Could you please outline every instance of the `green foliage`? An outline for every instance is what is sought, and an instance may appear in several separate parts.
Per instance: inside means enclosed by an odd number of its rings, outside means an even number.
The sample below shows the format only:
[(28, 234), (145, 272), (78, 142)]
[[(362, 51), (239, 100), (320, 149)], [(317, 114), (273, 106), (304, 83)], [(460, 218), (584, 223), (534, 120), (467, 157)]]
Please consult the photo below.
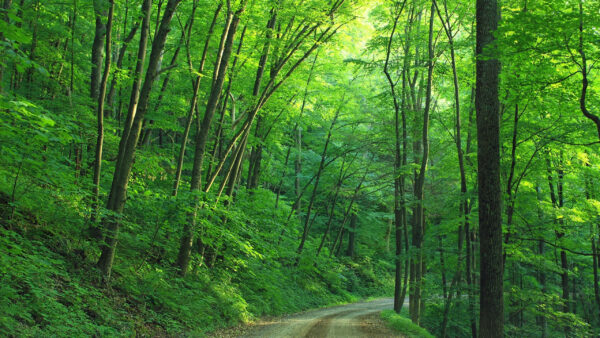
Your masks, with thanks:
[[(265, 315), (278, 315), (333, 304), (355, 301), (362, 297), (385, 294), (390, 287), (389, 266), (379, 266), (366, 262), (359, 264), (348, 261), (339, 264), (322, 258), (316, 267), (313, 260), (298, 269), (283, 265), (277, 260), (295, 251), (275, 250), (271, 242), (275, 241), (286, 214), (276, 209), (254, 208), (255, 213), (237, 213), (234, 207), (227, 212), (230, 222), (227, 232), (217, 231), (216, 235), (227, 238), (229, 257), (215, 269), (208, 270), (204, 265), (198, 266), (194, 274), (185, 279), (176, 278), (169, 264), (160, 264), (162, 257), (176, 255), (175, 247), (164, 236), (176, 236), (171, 230), (176, 219), (176, 204), (164, 204), (164, 196), (144, 193), (130, 196), (136, 201), (125, 224), (127, 233), (137, 233), (136, 237), (123, 236), (123, 249), (114, 269), (115, 276), (109, 290), (101, 286), (91, 256), (87, 256), (82, 234), (72, 230), (84, 225), (69, 208), (61, 209), (61, 220), (50, 218), (60, 206), (51, 204), (49, 210), (31, 212), (26, 207), (54, 197), (25, 195), (19, 207), (22, 216), (16, 216), (11, 223), (18, 231), (1, 227), (0, 270), (2, 277), (1, 332), (10, 335), (49, 335), (68, 336), (93, 335), (175, 335), (184, 334), (197, 335), (222, 327), (248, 322)], [(252, 196), (241, 197), (238, 207), (247, 208), (243, 200), (259, 196), (268, 204), (273, 202), (272, 192), (259, 190)], [(265, 227), (263, 232), (250, 232), (245, 228), (248, 224)], [(27, 223), (26, 219), (44, 219), (44, 225)], [(154, 223), (133, 221), (155, 219)], [(225, 210), (214, 209), (217, 215)]]
[[(97, 132), (96, 99), (90, 97), (91, 52), (97, 15), (90, 1), (23, 1), (3, 1), (0, 19), (0, 336), (198, 336), (215, 329), (276, 315), (392, 293), (396, 257), (405, 262), (418, 251), (411, 244), (413, 209), (422, 202), (425, 212), (424, 256), (426, 264), (423, 292), (426, 305), (420, 322), (429, 332), (440, 333), (446, 305), (443, 293), (454, 292), (447, 320), (447, 336), (470, 336), (470, 318), (478, 316), (477, 142), (474, 91), (475, 1), (436, 1), (443, 18), (446, 5), (454, 36), (451, 45), (438, 16), (434, 16), (435, 48), (432, 109), (429, 130), (430, 155), (425, 180), (425, 199), (421, 202), (412, 192), (420, 157), (423, 108), (429, 1), (407, 1), (396, 28), (388, 65), (394, 79), (396, 99), (405, 114), (406, 140), (406, 164), (396, 164), (394, 99), (382, 71), (396, 7), (405, 1), (324, 1), (320, 0), (250, 1), (240, 20), (222, 95), (207, 139), (201, 185), (222, 159), (225, 165), (210, 191), (189, 191), (197, 136), (210, 93), (220, 42), (227, 21), (225, 8), (218, 14), (203, 71), (198, 69), (217, 0), (181, 1), (175, 14), (149, 104), (140, 141), (127, 185), (127, 201), (123, 214), (104, 208), (111, 188), (133, 83), (140, 27), (125, 47), (124, 40), (135, 23), (141, 23), (140, 1), (114, 0), (113, 59), (107, 85), (102, 167), (96, 211), (92, 182)], [(600, 59), (598, 1), (502, 0), (502, 21), (498, 31), (498, 57), (501, 61), (501, 167), (504, 223), (506, 336), (537, 336), (545, 320), (548, 337), (600, 335), (592, 254), (599, 254), (600, 166), (595, 127), (580, 113), (581, 63), (580, 41), (588, 60), (588, 109), (598, 115), (600, 83), (596, 61)], [(115, 217), (121, 224), (112, 277), (106, 286), (96, 266), (103, 239), (98, 234), (106, 217)], [(395, 177), (403, 177), (407, 224), (402, 253), (395, 257)], [(195, 224), (189, 274), (183, 279), (174, 266), (184, 225)], [(259, 100), (253, 90), (256, 83), (260, 92), (276, 83), (282, 84), (263, 101), (246, 139), (232, 140)], [(383, 317), (394, 327), (411, 336), (429, 336), (404, 318), (385, 311)], [(189, 137), (182, 140), (196, 76), (202, 79)], [(231, 193), (225, 183), (239, 145), (247, 146)], [(184, 141), (187, 145), (178, 195), (172, 196), (178, 152)], [(157, 26), (167, 1), (152, 1), (150, 41), (155, 41)], [(470, 231), (473, 286), (466, 285), (466, 225)], [(461, 118), (457, 120), (450, 48), (454, 48)], [(461, 145), (467, 190), (461, 193), (457, 143)], [(561, 276), (569, 277), (569, 301), (564, 301)], [(255, 81), (260, 60), (267, 60), (262, 81)], [(278, 22), (271, 31), (265, 28), (275, 10)], [(327, 41), (314, 42), (323, 32), (337, 32)], [(337, 119), (325, 153), (325, 141), (335, 115)], [(306, 223), (306, 242), (301, 254), (297, 253)], [(330, 3), (343, 4), (335, 13), (327, 13)], [(257, 186), (249, 182), (258, 162)], [(475, 303), (473, 312), (469, 311), (469, 289)], [(461, 124), (462, 140), (457, 140), (457, 122)], [(234, 12), (244, 1), (231, 1)], [(352, 233), (354, 251), (347, 255)], [(282, 61), (288, 61), (278, 73), (274, 71)], [(567, 255), (566, 267), (561, 260), (561, 251)], [(190, 35), (183, 28), (193, 21)], [(316, 173), (324, 163), (317, 185)], [(356, 229), (349, 224), (355, 214)], [(467, 201), (468, 214), (460, 207)]]
[(130, 327), (129, 323), (114, 318), (116, 309), (111, 309), (111, 304), (104, 294), (86, 281), (86, 276), (70, 273), (74, 257), (66, 257), (50, 250), (45, 243), (54, 239), (42, 230), (32, 230), (26, 238), (13, 231), (0, 227), (0, 270), (2, 286), (0, 290), (1, 308), (0, 332), (6, 335), (23, 336), (53, 335), (58, 336), (103, 335), (120, 335), (123, 329)]
[(434, 336), (429, 333), (423, 328), (415, 324), (413, 324), (411, 320), (403, 316), (396, 313), (392, 310), (386, 310), (381, 312), (381, 318), (386, 322), (389, 327), (398, 332), (408, 337), (421, 338), (433, 338)]

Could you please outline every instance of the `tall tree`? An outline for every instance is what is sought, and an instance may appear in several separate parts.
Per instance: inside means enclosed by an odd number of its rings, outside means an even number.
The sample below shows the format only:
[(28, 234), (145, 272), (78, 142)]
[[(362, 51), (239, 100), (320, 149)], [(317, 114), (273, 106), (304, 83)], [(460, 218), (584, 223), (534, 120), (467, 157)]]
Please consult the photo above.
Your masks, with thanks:
[[(396, 92), (396, 81), (393, 79), (389, 68), (393, 42), (399, 20), (406, 4), (406, 0), (401, 4), (398, 2), (394, 4), (394, 12), (392, 29), (387, 44), (385, 62), (383, 71), (390, 87), (394, 109), (394, 130), (395, 134), (394, 171), (394, 212), (395, 234), (395, 278), (394, 301), (394, 311), (400, 314), (404, 301), (404, 297), (402, 294), (402, 258), (400, 257), (402, 253), (402, 235), (403, 227), (406, 223), (405, 215), (406, 217), (405, 206), (401, 202), (402, 198), (404, 181), (401, 172), (402, 161), (401, 146), (402, 139), (400, 132), (400, 112), (402, 108)], [(405, 89), (406, 81), (406, 71), (405, 66), (402, 70), (403, 91)], [(409, 46), (408, 38), (404, 45)], [(404, 58), (409, 58), (406, 54)], [(401, 104), (404, 105), (404, 99)]]
[(106, 55), (103, 75), (101, 79), (97, 104), (97, 130), (96, 153), (94, 168), (93, 182), (94, 186), (93, 189), (94, 197), (92, 218), (96, 221), (99, 203), (100, 176), (101, 172), (104, 137), (104, 110), (107, 85), (109, 75), (111, 66), (111, 56), (112, 50), (111, 46), (114, 5), (114, 0), (109, 0), (110, 5), (108, 15), (108, 19), (106, 27), (107, 32), (105, 46)]
[(423, 122), (420, 142), (422, 149), (420, 167), (416, 176), (414, 186), (414, 194), (418, 204), (414, 208), (413, 219), (412, 238), (412, 242), (415, 252), (411, 266), (411, 281), (410, 313), (411, 319), (414, 323), (419, 324), (423, 310), (422, 307), (422, 282), (425, 271), (425, 264), (423, 256), (423, 247), (425, 227), (424, 200), (424, 191), (425, 179), (429, 157), (429, 118), (432, 107), (432, 85), (434, 62), (434, 36), (433, 38), (435, 9), (433, 1), (430, 9), (427, 66), (428, 71), (427, 76), (425, 100), (425, 107), (423, 113)]
[(105, 37), (107, 32), (107, 25), (104, 21), (107, 15), (107, 12), (109, 1), (105, 0), (93, 0), (94, 13), (95, 17), (95, 32), (92, 47), (91, 61), (92, 65), (90, 80), (90, 95), (92, 99), (97, 100), (100, 92), (100, 89), (102, 74), (103, 46)]
[[(154, 39), (143, 85), (140, 93), (137, 112), (133, 118), (129, 133), (123, 132), (122, 139), (127, 138), (124, 147), (120, 149), (121, 155), (114, 172), (112, 188), (107, 205), (108, 209), (118, 215), (122, 213), (126, 200), (127, 187), (135, 155), (136, 148), (141, 131), (143, 120), (147, 111), (152, 87), (160, 68), (160, 61), (170, 28), (171, 21), (181, 0), (169, 0), (161, 20), (158, 32)], [(99, 259), (98, 264), (102, 271), (103, 277), (107, 283), (110, 278), (118, 238), (119, 224), (119, 219), (113, 216), (104, 219), (103, 223), (105, 230), (105, 240), (101, 245), (102, 253)]]
[(501, 206), (499, 110), (499, 99), (498, 94), (500, 65), (494, 43), (496, 39), (494, 33), (498, 29), (499, 15), (499, 8), (496, 0), (477, 0), (476, 9), (477, 32), (476, 39), (476, 93), (475, 97), (477, 116), (479, 211), (480, 254), (480, 337), (502, 337), (504, 324), (503, 286), (502, 216)]
[[(201, 186), (202, 170), (205, 154), (205, 149), (212, 123), (213, 118), (220, 100), (230, 58), (232, 54), (233, 45), (240, 19), (241, 14), (245, 11), (247, 1), (242, 1), (238, 9), (232, 8), (230, 3), (228, 3), (226, 24), (223, 31), (217, 60), (213, 74), (213, 79), (204, 116), (198, 132), (196, 136), (196, 144), (190, 188), (192, 192), (200, 190)], [(179, 270), (180, 275), (185, 276), (188, 268), (194, 236), (197, 212), (199, 205), (199, 201), (195, 200), (193, 208), (194, 211), (190, 213), (188, 222), (184, 225), (178, 256), (176, 264)]]

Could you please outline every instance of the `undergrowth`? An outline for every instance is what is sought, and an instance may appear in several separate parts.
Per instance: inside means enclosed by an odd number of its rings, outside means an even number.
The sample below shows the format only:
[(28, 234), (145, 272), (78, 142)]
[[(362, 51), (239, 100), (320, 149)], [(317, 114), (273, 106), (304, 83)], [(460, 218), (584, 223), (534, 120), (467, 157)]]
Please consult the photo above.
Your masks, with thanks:
[[(293, 263), (292, 236), (283, 240), (284, 245), (277, 249), (256, 244), (266, 239), (260, 235), (254, 238), (234, 233), (238, 246), (229, 245), (227, 250), (239, 250), (242, 242), (248, 252), (225, 255), (233, 258), (229, 260), (221, 258), (210, 268), (196, 261), (192, 272), (185, 278), (179, 278), (171, 263), (175, 248), (165, 240), (175, 235), (166, 227), (153, 243), (142, 236), (154, 229), (143, 230), (141, 223), (135, 223), (133, 217), (128, 220), (128, 230), (139, 230), (138, 235), (123, 236), (110, 285), (105, 286), (95, 265), (99, 251), (87, 234), (85, 217), (58, 198), (52, 198), (53, 192), (41, 192), (28, 199), (22, 199), (20, 204), (3, 204), (3, 210), (14, 210), (11, 220), (4, 211), (0, 231), (0, 333), (4, 336), (128, 336), (180, 335), (199, 336), (214, 329), (251, 321), (265, 315), (278, 315), (336, 303), (355, 301), (364, 297), (384, 294), (389, 290), (391, 279), (387, 265), (362, 258), (315, 258), (311, 255), (303, 256), (297, 267)], [(244, 215), (243, 223), (258, 222), (263, 215)], [(45, 201), (46, 208), (29, 208), (40, 201)], [(310, 242), (309, 251), (317, 244)], [(231, 212), (232, 224), (236, 216)]]
[(396, 313), (392, 310), (386, 310), (381, 312), (381, 317), (391, 329), (401, 333), (407, 337), (413, 338), (433, 338), (434, 336), (430, 334), (427, 330), (415, 324), (413, 324), (411, 320), (401, 315)]

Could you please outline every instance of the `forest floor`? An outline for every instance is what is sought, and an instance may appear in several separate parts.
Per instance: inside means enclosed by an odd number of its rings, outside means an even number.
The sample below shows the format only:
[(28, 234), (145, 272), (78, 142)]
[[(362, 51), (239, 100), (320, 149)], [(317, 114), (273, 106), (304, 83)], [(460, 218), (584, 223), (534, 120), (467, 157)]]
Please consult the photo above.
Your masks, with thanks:
[(388, 328), (380, 317), (380, 311), (393, 308), (393, 299), (386, 298), (368, 302), (364, 302), (313, 310), (287, 316), (267, 319), (262, 320), (247, 326), (238, 327), (215, 332), (211, 337), (270, 337), (274, 338), (281, 337), (403, 337)]

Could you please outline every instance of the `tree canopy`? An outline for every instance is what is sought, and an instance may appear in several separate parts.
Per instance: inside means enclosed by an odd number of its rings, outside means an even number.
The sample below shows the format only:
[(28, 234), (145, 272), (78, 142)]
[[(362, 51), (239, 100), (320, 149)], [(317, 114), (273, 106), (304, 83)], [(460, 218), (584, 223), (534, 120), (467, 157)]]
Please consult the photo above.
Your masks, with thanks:
[(595, 336), (600, 334), (600, 154), (600, 2), (579, 0), (109, 0), (81, 1), (1, 0), (0, 8), (0, 332), (7, 335), (198, 335), (258, 318), (374, 296), (395, 296), (394, 310), (439, 337), (494, 336)]

